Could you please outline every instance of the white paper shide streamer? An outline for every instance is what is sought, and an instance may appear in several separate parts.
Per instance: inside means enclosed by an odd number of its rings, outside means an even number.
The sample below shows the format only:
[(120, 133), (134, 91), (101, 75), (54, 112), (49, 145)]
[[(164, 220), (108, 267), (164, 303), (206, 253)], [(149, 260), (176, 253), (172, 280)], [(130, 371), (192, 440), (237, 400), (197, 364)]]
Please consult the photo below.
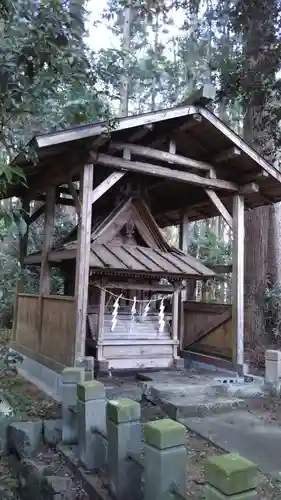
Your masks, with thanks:
[(162, 298), (160, 303), (159, 316), (159, 330), (158, 328), (159, 333), (162, 333), (164, 330), (165, 326), (164, 309), (165, 311), (164, 298)]
[(144, 320), (145, 320), (148, 314), (150, 307), (150, 305), (151, 301), (148, 301), (143, 311), (142, 318)]
[(134, 296), (133, 303), (131, 310), (132, 321), (134, 320), (137, 310), (136, 311), (136, 306), (137, 298), (135, 297)]
[(113, 305), (112, 318), (112, 322), (111, 331), (114, 331), (115, 328), (117, 323), (117, 319), (119, 306), (119, 302), (121, 295), (117, 297)]

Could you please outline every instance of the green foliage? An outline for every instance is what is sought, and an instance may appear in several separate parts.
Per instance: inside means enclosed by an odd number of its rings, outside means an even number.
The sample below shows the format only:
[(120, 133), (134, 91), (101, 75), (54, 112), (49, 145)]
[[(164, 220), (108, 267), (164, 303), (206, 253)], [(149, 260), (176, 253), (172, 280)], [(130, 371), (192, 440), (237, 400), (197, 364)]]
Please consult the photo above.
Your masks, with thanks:
[(264, 328), (264, 333), (267, 335), (271, 342), (280, 344), (281, 336), (281, 316), (280, 312), (281, 296), (281, 286), (268, 283), (263, 298), (262, 296), (261, 307), (263, 312)]
[(218, 236), (212, 231), (208, 229), (201, 233), (194, 225), (194, 230), (191, 236), (191, 239), (189, 247), (189, 253), (203, 261), (206, 265), (225, 264), (229, 264), (231, 261), (231, 241), (227, 242), (223, 239), (218, 238)]

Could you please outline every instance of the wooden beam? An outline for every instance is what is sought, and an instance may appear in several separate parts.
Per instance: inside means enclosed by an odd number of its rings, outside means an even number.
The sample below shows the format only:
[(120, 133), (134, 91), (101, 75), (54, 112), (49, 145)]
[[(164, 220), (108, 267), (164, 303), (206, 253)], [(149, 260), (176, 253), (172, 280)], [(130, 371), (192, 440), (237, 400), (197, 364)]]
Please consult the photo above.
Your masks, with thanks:
[[(116, 122), (114, 128), (114, 132), (120, 130), (127, 130), (136, 127), (150, 126), (152, 124), (159, 122), (186, 116), (199, 112), (194, 105), (187, 105), (143, 114), (116, 119)], [(82, 127), (78, 127), (71, 129), (42, 135), (36, 137), (36, 142), (39, 149), (51, 146), (51, 145), (60, 144), (73, 141), (97, 136), (101, 134), (108, 134), (108, 122), (102, 122)]]
[(205, 190), (210, 199), (217, 209), (218, 211), (221, 215), (230, 228), (231, 230), (233, 226), (233, 222), (232, 217), (218, 196), (215, 192), (215, 191), (208, 189)]
[(98, 164), (109, 167), (139, 173), (146, 175), (156, 176), (172, 180), (176, 180), (185, 183), (202, 187), (228, 191), (233, 192), (237, 192), (239, 188), (238, 185), (232, 182), (218, 179), (213, 179), (201, 177), (196, 174), (170, 169), (171, 168), (145, 163), (125, 160), (121, 158), (113, 157), (109, 155), (102, 154), (98, 155), (94, 152), (92, 152), (92, 156)]
[(50, 294), (50, 269), (48, 261), (48, 253), (52, 247), (52, 240), (54, 227), (55, 215), (55, 211), (56, 189), (54, 188), (50, 188), (46, 195), (45, 215), (44, 226), (44, 237), (43, 246), (41, 254), (40, 284), (40, 295), (46, 295)]
[(253, 182), (246, 184), (240, 187), (239, 192), (239, 194), (244, 195), (258, 193), (260, 189), (258, 184)]
[[(143, 283), (141, 284), (137, 283), (117, 282), (106, 282), (105, 285), (106, 288), (117, 289), (119, 288), (129, 290), (136, 290), (153, 291), (157, 291), (160, 293), (162, 292), (169, 293), (173, 292), (174, 288), (170, 285), (150, 284)], [(94, 280), (95, 281), (91, 281), (91, 285), (100, 287), (99, 286), (101, 285), (100, 281)]]
[(232, 292), (233, 301), (232, 306), (232, 359), (234, 368), (238, 371), (238, 373), (243, 375), (244, 363), (244, 242), (245, 234), (244, 211), (244, 198), (240, 195), (235, 195), (233, 201), (233, 245)]
[(83, 169), (80, 182), (81, 204), (81, 215), (78, 224), (78, 240), (76, 260), (75, 290), (76, 306), (76, 319), (75, 342), (75, 351), (74, 355), (75, 359), (85, 356), (86, 326), (88, 299), (89, 271), (90, 257), (91, 222), (92, 222), (92, 199), (93, 177), (93, 172), (94, 168), (93, 164), (86, 164)]
[(217, 155), (215, 157), (213, 161), (216, 163), (221, 163), (226, 162), (229, 160), (231, 160), (239, 156), (241, 156), (241, 150), (236, 147), (234, 147), (227, 150), (223, 151)]
[(269, 174), (267, 172), (263, 171), (259, 172), (255, 171), (254, 172), (241, 175), (241, 182), (243, 182), (243, 184), (255, 183), (259, 183), (259, 181), (263, 181), (268, 178), (269, 178)]
[(91, 196), (91, 201), (92, 205), (94, 203), (104, 194), (120, 180), (125, 174), (125, 172), (114, 172), (111, 174), (92, 191)]
[(121, 150), (127, 149), (133, 154), (144, 157), (154, 159), (161, 161), (175, 164), (180, 165), (187, 168), (193, 168), (198, 170), (207, 171), (213, 168), (211, 164), (199, 161), (175, 154), (175, 142), (171, 141), (169, 146), (173, 145), (173, 152), (168, 152), (155, 149), (148, 147), (125, 143), (112, 143), (112, 146), (114, 149)]
[(81, 215), (81, 205), (79, 197), (77, 193), (77, 191), (72, 182), (72, 180), (70, 180), (68, 184), (68, 188), (71, 195), (72, 196), (78, 217), (79, 219)]
[(204, 84), (202, 87), (193, 93), (179, 105), (186, 105), (190, 104), (195, 105), (200, 105), (204, 106), (207, 104), (209, 104), (215, 99), (216, 95), (216, 88), (211, 84)]

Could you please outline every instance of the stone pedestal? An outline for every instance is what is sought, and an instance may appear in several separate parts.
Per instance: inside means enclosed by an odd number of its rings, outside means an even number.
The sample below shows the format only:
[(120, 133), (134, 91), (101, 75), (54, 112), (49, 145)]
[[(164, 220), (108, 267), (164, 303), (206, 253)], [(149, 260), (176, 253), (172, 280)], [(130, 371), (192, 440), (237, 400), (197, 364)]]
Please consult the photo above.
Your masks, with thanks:
[(135, 401), (128, 398), (122, 398), (116, 401), (109, 401), (107, 404), (107, 424), (108, 446), (108, 463), (110, 491), (117, 500), (124, 500), (139, 499), (141, 495), (141, 482), (142, 470), (139, 464), (141, 452), (141, 434), (140, 411), (140, 404)]
[(280, 395), (280, 388), (281, 366), (281, 351), (277, 350), (267, 350), (265, 354), (265, 386), (275, 395)]
[(205, 477), (204, 496), (205, 500), (254, 500), (257, 498), (258, 472), (257, 466), (251, 462), (241, 457), (237, 454), (229, 454), (225, 455), (215, 456), (206, 460), (205, 465)]
[(170, 419), (165, 419), (147, 423), (144, 426), (145, 447), (144, 450), (144, 462), (145, 466), (144, 473), (144, 500), (175, 500), (174, 489), (182, 495), (184, 494), (186, 485), (186, 459), (185, 436), (185, 427), (181, 424)]
[(65, 368), (62, 373), (61, 377), (62, 381), (62, 441), (67, 444), (76, 444), (78, 436), (77, 421), (77, 384), (84, 382), (84, 369), (76, 367), (69, 368)]
[(106, 430), (106, 401), (105, 388), (103, 384), (95, 380), (91, 380), (77, 386), (77, 394), (78, 398), (77, 407), (78, 429), (78, 456), (80, 461), (85, 468), (89, 470), (97, 470), (104, 467), (106, 460), (106, 445), (104, 437)]

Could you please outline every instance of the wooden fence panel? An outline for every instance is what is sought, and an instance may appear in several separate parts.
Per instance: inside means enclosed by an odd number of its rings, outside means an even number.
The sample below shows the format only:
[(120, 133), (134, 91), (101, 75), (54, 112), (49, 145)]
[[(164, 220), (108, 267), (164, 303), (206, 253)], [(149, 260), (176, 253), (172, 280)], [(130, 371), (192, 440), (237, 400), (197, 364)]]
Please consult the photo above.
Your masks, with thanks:
[(67, 366), (72, 365), (74, 360), (75, 330), (75, 301), (74, 297), (58, 296), (43, 296), (42, 315), (42, 323), (40, 355), (41, 354)]
[(39, 297), (36, 295), (18, 294), (17, 299), (16, 313), (15, 324), (15, 339), (16, 343), (25, 347), (33, 351), (37, 351), (39, 337), (38, 336), (38, 322), (39, 318), (38, 313), (38, 303)]
[(211, 354), (231, 358), (232, 340), (231, 334), (232, 330), (231, 315), (231, 306), (223, 304), (195, 302), (186, 302), (184, 305), (184, 324), (183, 349), (186, 349), (207, 354)]

